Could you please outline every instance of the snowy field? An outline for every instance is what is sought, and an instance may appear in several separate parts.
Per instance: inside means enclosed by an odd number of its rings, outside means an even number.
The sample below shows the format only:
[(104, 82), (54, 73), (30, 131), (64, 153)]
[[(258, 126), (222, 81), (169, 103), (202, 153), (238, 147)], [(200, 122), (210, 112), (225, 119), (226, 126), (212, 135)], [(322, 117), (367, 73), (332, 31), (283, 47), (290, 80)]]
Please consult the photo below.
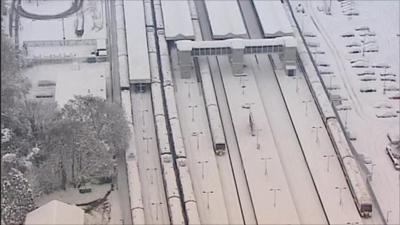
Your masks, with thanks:
[[(353, 143), (356, 151), (372, 161), (365, 164), (372, 173), (371, 184), (381, 208), (383, 215), (389, 224), (400, 224), (399, 203), (399, 188), (398, 173), (384, 150), (388, 143), (387, 132), (399, 132), (399, 101), (388, 98), (399, 94), (399, 58), (400, 6), (399, 1), (343, 1), (343, 3), (332, 1), (331, 15), (326, 15), (324, 11), (324, 5), (322, 1), (298, 1), (291, 4), (294, 9), (300, 2), (305, 13), (297, 12), (296, 17), (312, 52), (325, 52), (325, 54), (314, 54), (313, 56), (319, 67), (320, 71), (331, 71), (333, 75), (322, 75), (326, 86), (335, 89), (330, 92), (346, 99), (340, 107), (345, 108), (349, 107), (352, 109), (339, 111), (341, 118), (351, 135), (357, 138)], [(376, 91), (367, 93), (360, 92), (364, 87)], [(358, 17), (345, 15), (351, 11), (359, 13)], [(382, 116), (392, 116), (388, 118), (377, 118)], [(359, 53), (349, 53), (358, 49)], [(385, 67), (390, 68), (376, 68), (376, 66)], [(321, 66), (328, 63), (328, 66)]]
[(42, 93), (42, 88), (38, 87), (39, 81), (44, 80), (52, 81), (56, 83), (55, 95), (55, 99), (61, 107), (76, 95), (92, 95), (101, 97), (105, 99), (106, 97), (106, 76), (109, 72), (109, 63), (104, 63), (90, 64), (84, 63), (74, 64), (70, 63), (68, 64), (62, 64), (40, 65), (25, 69), (22, 73), (28, 78), (29, 78), (32, 84), (31, 95), (33, 97), (39, 93)]

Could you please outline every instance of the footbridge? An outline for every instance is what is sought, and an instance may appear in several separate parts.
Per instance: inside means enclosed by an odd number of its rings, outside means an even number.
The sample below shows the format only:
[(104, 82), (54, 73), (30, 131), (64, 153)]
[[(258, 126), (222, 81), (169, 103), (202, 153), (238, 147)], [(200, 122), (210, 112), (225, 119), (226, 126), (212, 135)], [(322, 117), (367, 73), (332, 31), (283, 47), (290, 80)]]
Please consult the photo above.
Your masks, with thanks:
[(193, 57), (202, 57), (222, 55), (228, 55), (235, 75), (239, 76), (243, 74), (244, 60), (243, 61), (244, 54), (278, 54), (284, 64), (286, 71), (289, 76), (294, 76), (296, 69), (296, 40), (292, 37), (278, 37), (280, 38), (260, 39), (228, 39), (224, 40), (202, 41), (181, 40), (175, 42), (178, 50), (178, 57), (179, 63), (182, 73), (182, 78), (188, 78), (193, 68)]

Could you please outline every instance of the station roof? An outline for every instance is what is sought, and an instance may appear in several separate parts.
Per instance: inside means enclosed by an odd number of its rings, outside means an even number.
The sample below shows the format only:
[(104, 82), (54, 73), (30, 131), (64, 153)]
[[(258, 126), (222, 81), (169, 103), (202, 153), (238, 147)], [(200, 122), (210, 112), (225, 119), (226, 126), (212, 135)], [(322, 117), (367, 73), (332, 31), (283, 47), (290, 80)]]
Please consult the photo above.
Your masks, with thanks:
[(252, 0), (258, 15), (259, 20), (261, 24), (264, 35), (264, 37), (275, 37), (293, 35), (293, 31), (291, 25), (289, 21), (286, 13), (281, 2), (276, 0)]
[(193, 25), (191, 19), (189, 4), (187, 0), (161, 0), (161, 4), (163, 17), (164, 21), (165, 33), (166, 40), (178, 40), (189, 39), (194, 40), (194, 36)]
[(237, 1), (223, 0), (205, 0), (205, 3), (211, 27), (213, 37), (214, 39), (239, 38), (237, 37), (245, 38), (247, 35), (247, 33)]
[(127, 48), (128, 52), (129, 74), (129, 78), (130, 82), (150, 82), (150, 69), (148, 53), (148, 49), (146, 31), (145, 23), (144, 6), (143, 1), (124, 1), (124, 11), (126, 31)]

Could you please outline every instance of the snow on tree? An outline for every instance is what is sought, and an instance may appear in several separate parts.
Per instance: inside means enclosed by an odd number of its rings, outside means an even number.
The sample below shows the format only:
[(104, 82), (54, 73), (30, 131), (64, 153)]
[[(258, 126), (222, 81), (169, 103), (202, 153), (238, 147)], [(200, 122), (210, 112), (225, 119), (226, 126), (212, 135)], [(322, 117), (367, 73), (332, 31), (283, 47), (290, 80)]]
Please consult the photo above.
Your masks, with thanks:
[(76, 96), (75, 99), (69, 101), (62, 110), (63, 117), (73, 121), (84, 123), (93, 130), (94, 130), (97, 137), (108, 145), (114, 153), (126, 149), (128, 145), (129, 129), (127, 125), (122, 107), (114, 103), (111, 103), (101, 98), (92, 96)]
[(17, 158), (15, 154), (7, 154), (2, 157), (1, 186), (1, 191), (2, 195), (1, 200), (1, 219), (6, 225), (13, 224), (21, 224), (23, 223), (28, 212), (32, 211), (35, 207), (32, 195), (32, 190), (27, 180), (22, 173), (18, 170), (14, 168), (17, 162)]

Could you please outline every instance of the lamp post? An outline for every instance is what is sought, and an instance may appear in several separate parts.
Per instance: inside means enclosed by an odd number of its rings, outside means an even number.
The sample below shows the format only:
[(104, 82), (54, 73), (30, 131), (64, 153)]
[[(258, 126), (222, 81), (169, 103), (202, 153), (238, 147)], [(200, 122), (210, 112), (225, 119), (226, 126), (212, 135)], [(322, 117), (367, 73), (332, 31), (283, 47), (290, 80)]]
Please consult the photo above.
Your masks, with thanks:
[(191, 84), (195, 84), (195, 82), (193, 81), (186, 81), (183, 83), (187, 84), (188, 90), (188, 98), (191, 98)]
[(329, 165), (330, 158), (336, 156), (332, 154), (333, 155), (323, 155), (324, 158), (327, 158), (327, 171), (329, 174), (329, 167), (330, 163)]
[(213, 194), (215, 192), (211, 191), (202, 191), (203, 194), (206, 194), (207, 198), (207, 209), (210, 209), (210, 200), (209, 202), (210, 196), (209, 198), (210, 194)]
[(157, 168), (146, 168), (146, 172), (147, 170), (150, 174), (150, 178), (151, 182), (149, 183), (153, 184), (154, 182), (153, 181), (153, 177), (152, 172), (153, 170), (156, 177), (157, 172)]
[(259, 133), (262, 129), (259, 128), (255, 130), (257, 131), (256, 138), (256, 147), (259, 151), (260, 147), (259, 138)]
[(157, 222), (159, 218), (158, 207), (160, 206), (164, 203), (161, 202), (152, 202), (151, 205), (155, 206), (156, 216), (156, 217)]
[(142, 109), (142, 122), (144, 128), (145, 126), (145, 112), (148, 112), (148, 109), (144, 109), (143, 111)]
[(274, 207), (276, 207), (276, 193), (277, 191), (281, 191), (281, 189), (277, 188), (272, 188), (268, 191), (273, 191), (274, 193), (274, 205), (273, 203)]
[(312, 101), (310, 100), (303, 100), (302, 103), (305, 103), (305, 115), (308, 116), (308, 104)]
[(268, 169), (267, 171), (268, 168), (267, 161), (273, 159), (270, 157), (261, 157), (263, 158), (259, 158), (265, 162), (264, 166), (265, 165), (264, 173), (265, 177), (268, 173)]
[(148, 143), (150, 139), (151, 141), (152, 139), (152, 137), (143, 137), (143, 140), (146, 141), (146, 152), (149, 153)]
[(373, 170), (376, 165), (375, 163), (369, 165), (371, 165), (371, 168), (369, 174), (369, 181), (372, 181), (373, 175)]
[(242, 89), (242, 95), (246, 94), (245, 93), (245, 87), (246, 89), (245, 81), (247, 81), (247, 79), (242, 79), (242, 77), (239, 77), (239, 80), (240, 86)]
[(198, 132), (194, 132), (193, 131), (192, 136), (197, 138), (196, 145), (197, 150), (199, 150), (199, 143), (200, 145), (199, 141), (200, 135), (204, 133), (201, 131), (196, 131)]
[(205, 161), (199, 161), (196, 163), (201, 164), (202, 172), (202, 179), (204, 179), (204, 164), (207, 164), (208, 162), (208, 160), (203, 160)]
[(392, 210), (388, 210), (386, 216), (386, 223), (389, 223), (389, 216), (391, 212), (392, 214)]
[(199, 106), (195, 104), (193, 105), (189, 105), (188, 108), (190, 108), (192, 111), (192, 122), (196, 121), (194, 120), (194, 116), (195, 112), (194, 114), (195, 108), (196, 108)]
[(321, 127), (323, 126), (313, 126), (312, 128), (316, 130), (316, 143), (319, 143), (319, 139), (318, 130), (323, 128)]
[(293, 78), (296, 79), (296, 93), (300, 92), (299, 91), (299, 79), (300, 79), (302, 78), (298, 75), (297, 75)]
[(348, 189), (345, 187), (335, 187), (335, 189), (339, 190), (339, 194), (340, 200), (339, 201), (339, 205), (342, 206), (342, 191)]

